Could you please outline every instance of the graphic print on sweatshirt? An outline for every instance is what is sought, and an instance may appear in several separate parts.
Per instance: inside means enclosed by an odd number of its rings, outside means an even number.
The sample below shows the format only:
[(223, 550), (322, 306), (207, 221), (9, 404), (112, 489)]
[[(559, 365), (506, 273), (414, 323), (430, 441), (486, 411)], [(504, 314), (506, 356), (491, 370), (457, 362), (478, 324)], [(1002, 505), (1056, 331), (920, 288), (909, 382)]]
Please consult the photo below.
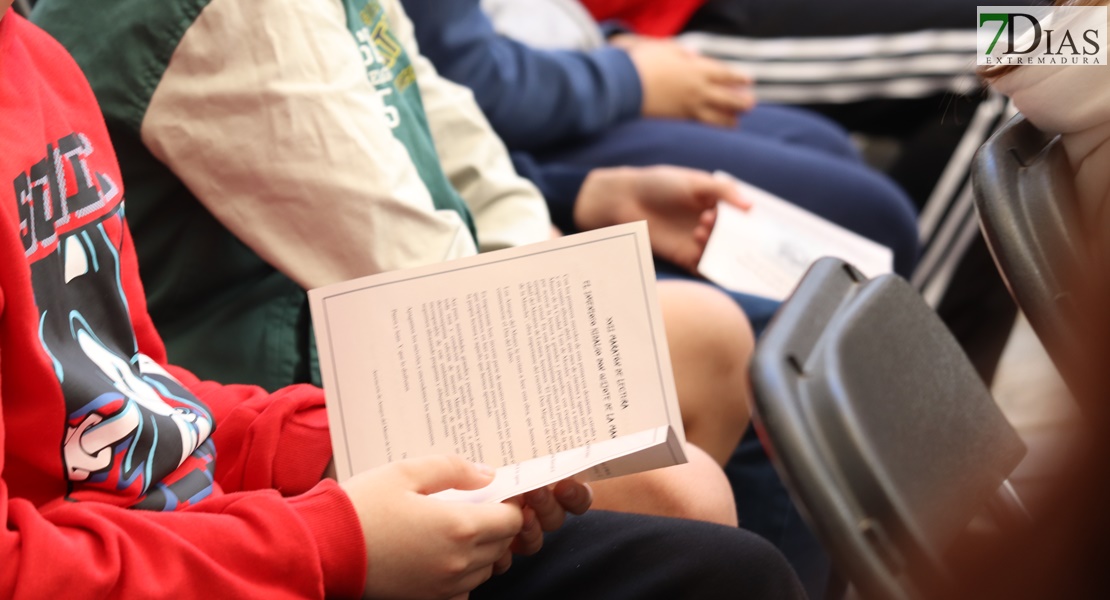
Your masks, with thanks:
[(30, 265), (39, 321), (39, 340), (52, 363), (65, 399), (67, 418), (61, 450), (70, 500), (98, 500), (114, 504), (154, 510), (173, 510), (194, 503), (212, 492), (216, 449), (209, 438), (213, 428), (211, 412), (153, 360), (139, 353), (121, 281), (119, 252), (124, 232), (124, 214), (121, 190), (113, 180), (95, 170), (95, 151), (87, 137), (76, 132), (46, 146), (43, 159), (14, 177), (21, 240)]
[(385, 119), (395, 138), (403, 144), (430, 194), (437, 209), (456, 211), (467, 225), (472, 236), (477, 236), (472, 216), (466, 204), (451, 184), (443, 170), (432, 136), (413, 64), (401, 42), (393, 32), (385, 10), (378, 0), (344, 0), (348, 28), (358, 45), (367, 79), (382, 100)]

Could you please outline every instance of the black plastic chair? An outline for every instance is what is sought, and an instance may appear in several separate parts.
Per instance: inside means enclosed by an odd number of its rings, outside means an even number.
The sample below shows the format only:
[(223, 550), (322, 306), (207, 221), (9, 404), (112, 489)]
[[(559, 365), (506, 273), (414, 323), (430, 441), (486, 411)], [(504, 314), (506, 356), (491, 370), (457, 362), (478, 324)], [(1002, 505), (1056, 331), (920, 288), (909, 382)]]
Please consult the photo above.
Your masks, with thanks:
[(974, 518), (1002, 498), (1016, 502), (998, 505), (1022, 514), (1006, 478), (1025, 454), (1025, 447), (999, 409), (953, 336), (910, 284), (892, 275), (869, 280), (841, 260), (826, 258), (816, 262), (764, 332), (751, 363), (756, 427), (785, 483), (831, 557), (839, 575), (850, 582), (852, 593), (867, 598), (916, 598), (954, 583), (955, 577), (944, 556)]
[(1046, 135), (1018, 114), (981, 147), (973, 161), (972, 178), (980, 225), (997, 266), (1015, 300), (1078, 401), (1083, 405), (1087, 378), (1100, 368), (1089, 363), (1093, 340), (1085, 339), (1092, 330), (1090, 321), (1082, 317), (1080, 309), (1085, 291), (1077, 287), (1088, 282), (1086, 261), (1079, 245), (1082, 231), (1072, 171), (1057, 137)]

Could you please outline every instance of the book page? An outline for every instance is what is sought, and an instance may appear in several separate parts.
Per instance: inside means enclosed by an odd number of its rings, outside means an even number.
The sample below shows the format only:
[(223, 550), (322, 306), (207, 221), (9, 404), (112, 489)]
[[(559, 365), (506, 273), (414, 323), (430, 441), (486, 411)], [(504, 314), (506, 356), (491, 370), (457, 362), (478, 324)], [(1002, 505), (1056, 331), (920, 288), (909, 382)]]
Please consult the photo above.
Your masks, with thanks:
[(475, 503), (496, 502), (575, 476), (581, 481), (591, 481), (653, 469), (661, 465), (679, 464), (675, 454), (682, 452), (673, 428), (668, 425), (591, 444), (558, 453), (504, 466), (497, 469), (493, 482), (478, 490), (447, 490), (432, 495), (445, 500)]
[[(660, 311), (646, 224), (634, 223), (420, 268), (376, 275), (309, 291), (339, 480), (394, 460), (451, 452), (498, 468), (589, 446), (595, 453), (578, 460), (576, 473), (594, 467), (603, 475), (607, 467), (591, 460), (602, 442), (668, 426), (677, 442), (685, 441)], [(640, 470), (685, 462), (680, 443), (674, 443), (662, 459), (648, 452), (654, 463), (638, 465)], [(652, 444), (635, 443), (625, 451), (636, 452), (667, 444), (665, 439)]]
[(835, 256), (851, 264), (870, 278), (893, 271), (893, 252), (887, 248), (758, 188), (719, 173), (735, 182), (742, 197), (751, 202), (751, 209), (744, 211), (724, 202), (719, 202), (717, 220), (698, 267), (699, 273), (721, 286), (735, 291), (784, 301), (814, 261), (825, 256)]

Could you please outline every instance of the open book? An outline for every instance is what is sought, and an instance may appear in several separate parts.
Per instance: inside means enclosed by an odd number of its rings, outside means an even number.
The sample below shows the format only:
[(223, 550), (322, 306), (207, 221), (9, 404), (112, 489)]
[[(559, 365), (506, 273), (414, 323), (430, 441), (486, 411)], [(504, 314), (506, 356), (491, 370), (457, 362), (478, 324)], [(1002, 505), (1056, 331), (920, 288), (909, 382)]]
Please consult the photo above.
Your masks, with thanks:
[(737, 185), (741, 196), (752, 203), (751, 209), (744, 211), (724, 202), (719, 202), (717, 220), (698, 266), (699, 273), (721, 286), (735, 291), (784, 301), (814, 261), (825, 256), (834, 256), (852, 264), (869, 278), (891, 272), (893, 267), (893, 254), (890, 249), (792, 204), (765, 191), (735, 179), (722, 172), (714, 175), (728, 179)]
[(494, 483), (480, 490), (440, 492), (441, 496), (467, 501), (494, 502), (576, 475), (587, 481), (684, 463), (684, 437), (658, 299), (646, 224), (628, 224), (410, 270), (385, 273), (311, 290), (309, 295), (323, 379), (338, 477), (343, 480), (358, 472), (396, 460), (450, 452), (498, 467)]

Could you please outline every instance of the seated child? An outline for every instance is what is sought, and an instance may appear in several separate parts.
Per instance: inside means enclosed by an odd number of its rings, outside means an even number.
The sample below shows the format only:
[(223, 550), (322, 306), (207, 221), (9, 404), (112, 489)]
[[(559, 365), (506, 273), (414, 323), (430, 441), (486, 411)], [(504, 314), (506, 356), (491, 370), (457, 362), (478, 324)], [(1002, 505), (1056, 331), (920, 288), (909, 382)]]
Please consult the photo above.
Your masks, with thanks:
[[(743, 588), (760, 597), (801, 597), (794, 576), (768, 544), (737, 528), (638, 515), (592, 512), (563, 523), (567, 512), (580, 514), (590, 506), (590, 488), (570, 480), (504, 504), (475, 506), (440, 502), (425, 495), (448, 487), (477, 488), (490, 482), (489, 468), (445, 456), (402, 461), (357, 475), (343, 484), (323, 479), (331, 454), (321, 390), (299, 385), (269, 395), (259, 388), (205, 382), (166, 362), (164, 346), (149, 317), (124, 210), (124, 182), (95, 99), (78, 67), (55, 41), (10, 10), (11, 0), (0, 1), (0, 170), (13, 185), (0, 188), (0, 261), (0, 474), (0, 596), (7, 598), (90, 597), (383, 597), (446, 598), (475, 592), (486, 597), (540, 597), (536, 589), (561, 590), (568, 596), (638, 597), (645, 593), (712, 598)], [(557, 550), (532, 556), (509, 569), (512, 553), (534, 554), (543, 543)], [(596, 569), (607, 577), (583, 580), (580, 574)], [(485, 587), (481, 583), (506, 568), (510, 571)]]

